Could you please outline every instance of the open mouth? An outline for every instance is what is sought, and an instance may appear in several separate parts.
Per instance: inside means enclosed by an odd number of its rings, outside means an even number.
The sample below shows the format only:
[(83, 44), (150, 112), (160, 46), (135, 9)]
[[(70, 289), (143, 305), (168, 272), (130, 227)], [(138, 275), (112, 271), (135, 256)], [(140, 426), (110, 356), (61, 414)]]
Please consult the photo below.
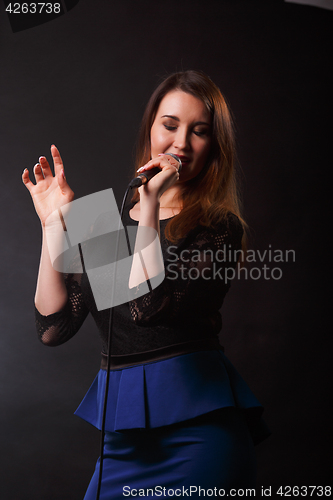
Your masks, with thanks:
[(191, 162), (190, 158), (182, 155), (175, 155), (181, 160), (182, 164), (182, 166), (185, 166)]

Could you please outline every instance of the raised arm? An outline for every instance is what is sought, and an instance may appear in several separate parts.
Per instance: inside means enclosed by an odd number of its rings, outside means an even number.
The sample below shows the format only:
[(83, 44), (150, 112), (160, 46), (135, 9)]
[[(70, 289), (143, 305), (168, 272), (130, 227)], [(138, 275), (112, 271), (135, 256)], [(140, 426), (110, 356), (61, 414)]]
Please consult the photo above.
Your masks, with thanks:
[(30, 180), (28, 169), (24, 170), (22, 177), (23, 182), (29, 191), (31, 195), (35, 208), (41, 222), (43, 236), (42, 241), (42, 248), (35, 299), (35, 304), (39, 312), (43, 315), (50, 315), (62, 309), (67, 302), (68, 296), (63, 274), (55, 270), (52, 266), (48, 246), (46, 240), (46, 221), (49, 215), (64, 205), (72, 201), (75, 195), (66, 181), (63, 164), (60, 154), (57, 148), (53, 145), (51, 150), (54, 166), (54, 176), (46, 157), (40, 157), (38, 162), (34, 168), (35, 184)]

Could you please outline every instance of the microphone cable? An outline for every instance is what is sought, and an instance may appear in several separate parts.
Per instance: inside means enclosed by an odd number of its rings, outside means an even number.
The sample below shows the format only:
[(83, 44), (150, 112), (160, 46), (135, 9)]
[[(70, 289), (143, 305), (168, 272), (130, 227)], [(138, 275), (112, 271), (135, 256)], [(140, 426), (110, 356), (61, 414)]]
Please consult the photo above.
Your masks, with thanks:
[[(111, 301), (111, 306), (109, 319), (108, 338), (107, 367), (106, 379), (104, 397), (101, 429), (100, 450), (100, 456), (99, 473), (96, 500), (99, 500), (101, 487), (103, 469), (104, 455), (104, 446), (105, 428), (107, 404), (110, 376), (111, 360), (112, 334), (111, 336), (113, 325), (114, 311), (114, 307), (112, 307), (112, 303), (114, 296), (116, 277), (117, 260), (119, 248), (120, 234), (122, 219), (125, 205), (129, 191), (133, 188), (129, 184), (123, 198), (120, 213), (119, 225), (118, 227), (115, 251), (115, 260), (114, 277), (112, 286)], [(129, 253), (131, 256), (131, 249), (127, 229), (125, 225), (123, 225), (125, 232)]]
[[(118, 230), (117, 235), (115, 251), (115, 267), (111, 298), (111, 306), (109, 319), (108, 338), (107, 367), (106, 379), (104, 397), (101, 428), (100, 451), (100, 456), (99, 473), (96, 497), (96, 500), (99, 500), (101, 488), (102, 480), (104, 457), (104, 447), (105, 427), (106, 419), (107, 403), (109, 388), (111, 361), (112, 333), (114, 317), (112, 303), (114, 295), (116, 279), (117, 258), (119, 250), (120, 232), (124, 209), (128, 194), (132, 188), (140, 187), (142, 184), (146, 184), (152, 176), (148, 174), (149, 170), (147, 173), (143, 173), (133, 179), (128, 185), (124, 194), (121, 206)], [(126, 237), (129, 254), (131, 256), (131, 248), (127, 229), (125, 225), (123, 225)], [(181, 160), (175, 155), (167, 152), (166, 155), (170, 156), (178, 162), (179, 166), (178, 171), (180, 171), (182, 167)], [(150, 292), (152, 291), (152, 287), (148, 278), (147, 283)], [(156, 168), (153, 173), (155, 176), (161, 169)], [(140, 258), (143, 263), (141, 253), (139, 252)]]

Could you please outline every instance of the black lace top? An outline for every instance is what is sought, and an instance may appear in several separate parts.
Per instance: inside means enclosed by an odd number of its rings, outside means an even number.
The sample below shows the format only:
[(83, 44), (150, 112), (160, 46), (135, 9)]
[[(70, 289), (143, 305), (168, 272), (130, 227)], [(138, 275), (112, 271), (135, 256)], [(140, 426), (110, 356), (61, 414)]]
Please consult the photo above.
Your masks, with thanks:
[[(165, 239), (164, 230), (168, 220), (160, 220), (161, 236), (161, 244), (165, 268), (165, 279), (157, 288), (139, 298), (115, 307), (114, 314), (112, 340), (112, 354), (118, 356), (145, 352), (194, 340), (216, 338), (222, 326), (221, 315), (219, 311), (230, 285), (231, 272), (226, 273), (226, 269), (234, 269), (237, 262), (237, 253), (241, 248), (241, 241), (243, 230), (239, 219), (230, 213), (227, 220), (218, 224), (214, 229), (200, 226), (193, 230), (177, 245), (173, 245)], [(107, 344), (110, 309), (98, 311), (92, 294), (87, 274), (65, 274), (65, 281), (68, 292), (68, 300), (66, 306), (60, 311), (45, 317), (36, 309), (36, 324), (39, 338), (45, 345), (56, 346), (65, 342), (76, 334), (89, 312), (92, 314), (100, 334), (103, 354), (107, 352)], [(123, 222), (126, 226), (139, 224), (128, 216), (133, 205), (129, 205), (125, 211)]]

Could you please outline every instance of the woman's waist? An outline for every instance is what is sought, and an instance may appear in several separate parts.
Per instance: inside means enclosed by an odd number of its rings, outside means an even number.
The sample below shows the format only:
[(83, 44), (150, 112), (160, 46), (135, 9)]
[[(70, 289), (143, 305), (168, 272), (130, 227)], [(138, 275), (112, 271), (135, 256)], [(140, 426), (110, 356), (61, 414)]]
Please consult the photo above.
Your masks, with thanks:
[[(221, 346), (217, 337), (210, 337), (212, 338), (198, 339), (169, 345), (160, 348), (127, 354), (115, 355), (111, 355), (110, 369), (122, 369), (132, 366), (154, 362), (198, 351), (217, 350), (224, 350), (223, 346)], [(108, 356), (103, 351), (101, 354), (101, 369), (107, 370), (108, 366)]]

